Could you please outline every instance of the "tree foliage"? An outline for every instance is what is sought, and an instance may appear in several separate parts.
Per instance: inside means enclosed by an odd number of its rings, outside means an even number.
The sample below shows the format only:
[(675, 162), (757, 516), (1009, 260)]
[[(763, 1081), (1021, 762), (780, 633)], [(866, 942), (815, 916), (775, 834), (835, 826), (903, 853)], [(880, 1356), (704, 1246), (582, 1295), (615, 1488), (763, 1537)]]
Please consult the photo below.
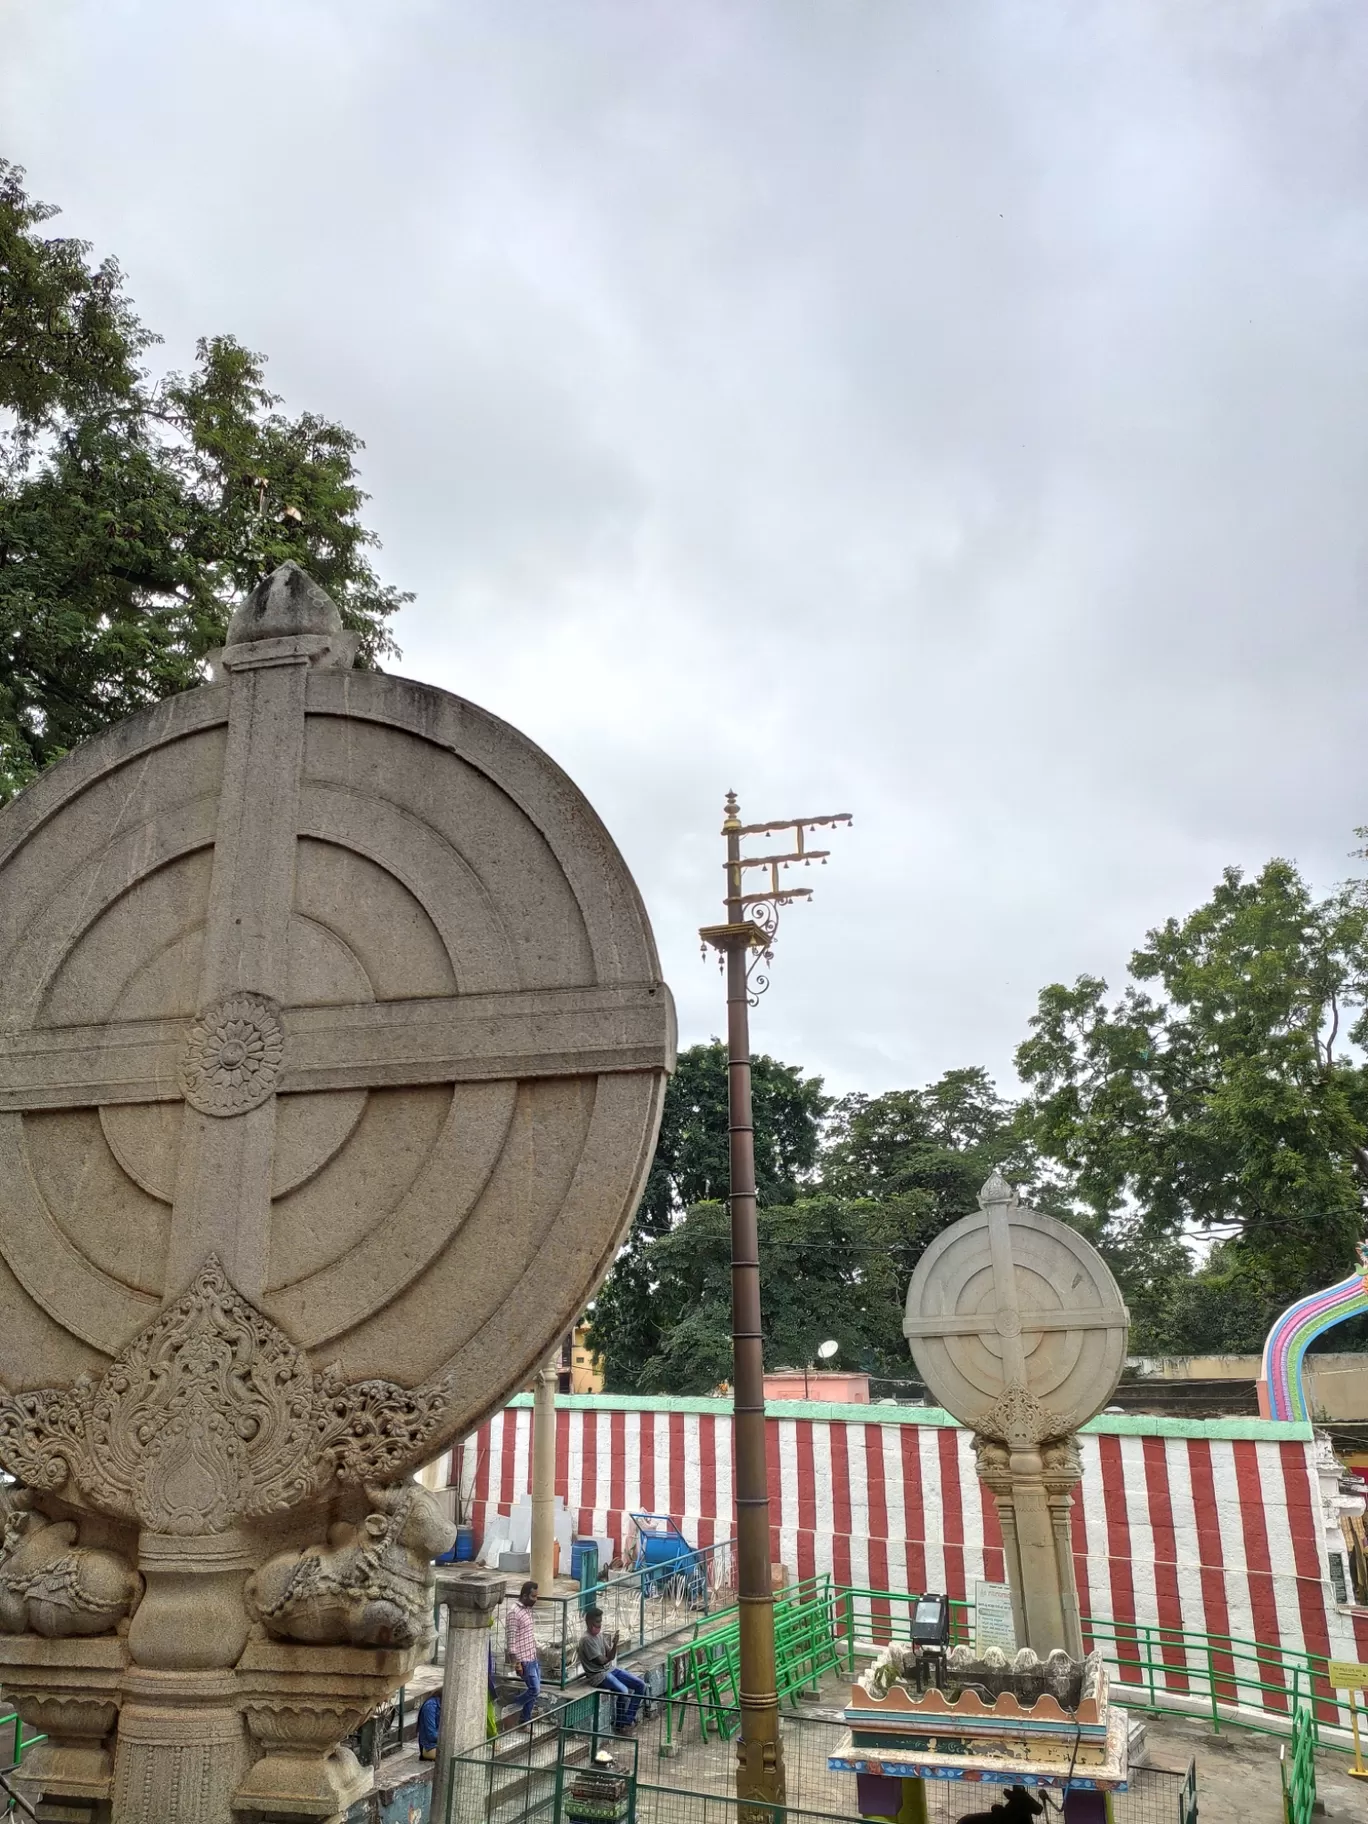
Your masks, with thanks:
[[(911, 1370), (900, 1322), (907, 1281), (923, 1247), (945, 1225), (974, 1208), (978, 1188), (994, 1166), (1025, 1167), (1026, 1155), (1013, 1126), (1012, 1112), (981, 1068), (952, 1071), (924, 1090), (849, 1096), (831, 1106), (819, 1080), (769, 1058), (755, 1059), (754, 1082), (763, 1316), (767, 1365), (804, 1365), (827, 1337), (841, 1342), (841, 1361), (887, 1375)], [(607, 1384), (614, 1389), (696, 1391), (730, 1375), (730, 1241), (724, 1199), (728, 1185), (726, 1048), (715, 1042), (684, 1053), (667, 1099), (659, 1150), (632, 1240), (597, 1298), (592, 1340), (604, 1359)]]
[[(1055, 1162), (1121, 1262), (1151, 1266), (1144, 1346), (1257, 1349), (1278, 1309), (1347, 1272), (1362, 1228), (1368, 1161), (1364, 1069), (1344, 1044), (1362, 1038), (1368, 915), (1361, 891), (1350, 887), (1318, 900), (1290, 862), (1274, 859), (1253, 879), (1229, 868), (1205, 905), (1152, 931), (1130, 960), (1131, 983), (1110, 1001), (1106, 982), (1091, 976), (1045, 988), (1016, 1064), (1031, 1093), (1022, 1117), (1040, 1154)], [(1192, 1275), (1174, 1252), (1181, 1236), (1206, 1230), (1223, 1243), (1202, 1274)], [(1165, 1272), (1152, 1272), (1155, 1251), (1163, 1253)]]
[[(927, 1242), (970, 1209), (993, 1168), (1096, 1240), (1117, 1276), (1131, 1311), (1135, 1353), (1247, 1352), (1258, 1349), (1273, 1318), (1294, 1298), (1343, 1276), (1352, 1267), (1368, 1194), (1368, 890), (1361, 881), (1317, 897), (1290, 863), (1274, 859), (1252, 879), (1228, 869), (1204, 905), (1151, 931), (1131, 959), (1130, 980), (1117, 996), (1095, 975), (1045, 988), (1016, 1064), (1028, 1094), (1010, 1103), (981, 1068), (954, 1069), (926, 1087), (823, 1101), (820, 1082), (773, 1060), (756, 1060), (762, 1306), (767, 1366), (803, 1366), (828, 1336), (840, 1342), (840, 1362), (891, 1376), (910, 1372), (900, 1319), (908, 1281)], [(731, 1358), (725, 1054), (717, 1044), (685, 1053), (635, 1238), (599, 1298), (594, 1327), (615, 1387), (696, 1393), (729, 1379)]]
[(925, 1193), (946, 1223), (974, 1209), (978, 1189), (993, 1169), (1003, 1169), (1024, 1180), (1032, 1176), (1032, 1163), (1016, 1127), (1014, 1105), (999, 1096), (987, 1072), (979, 1066), (952, 1070), (922, 1089), (892, 1091), (875, 1097), (856, 1092), (834, 1102), (822, 1149), (821, 1180), (824, 1187), (850, 1199), (878, 1199), (910, 1192)]
[[(883, 1201), (851, 1200), (821, 1191), (788, 1204), (769, 1205), (758, 1212), (765, 1367), (814, 1365), (820, 1342), (837, 1340), (840, 1364), (882, 1374), (908, 1374), (911, 1368), (900, 1324), (907, 1280), (923, 1247), (941, 1225), (924, 1194), (895, 1195)], [(710, 1201), (692, 1207), (679, 1223), (647, 1245), (643, 1262), (658, 1300), (660, 1339), (658, 1351), (643, 1362), (638, 1385), (646, 1392), (706, 1393), (731, 1378), (730, 1225), (726, 1205)]]
[(55, 210), (26, 196), (20, 169), (0, 160), (0, 797), (10, 795), (45, 765), (111, 721), (202, 679), (205, 654), (221, 642), (234, 602), (287, 557), (300, 562), (335, 599), (368, 664), (395, 650), (388, 622), (407, 597), (378, 580), (368, 556), (376, 540), (359, 519), (365, 499), (354, 467), (361, 440), (315, 412), (288, 417), (264, 381), (264, 360), (227, 335), (201, 340), (192, 370), (151, 379), (142, 358), (158, 339), (138, 321), (114, 261), (91, 265), (87, 243), (43, 233)]
[[(652, 1241), (667, 1234), (690, 1207), (726, 1198), (729, 1186), (728, 1076), (726, 1047), (717, 1040), (682, 1050), (666, 1092), (658, 1144), (631, 1238), (594, 1305), (591, 1342), (602, 1358), (607, 1385), (616, 1391), (637, 1388), (646, 1362), (660, 1350), (667, 1308), (646, 1258)], [(822, 1122), (829, 1105), (820, 1079), (762, 1054), (752, 1059), (752, 1092), (758, 1203), (762, 1205), (791, 1203), (811, 1174), (818, 1157)]]

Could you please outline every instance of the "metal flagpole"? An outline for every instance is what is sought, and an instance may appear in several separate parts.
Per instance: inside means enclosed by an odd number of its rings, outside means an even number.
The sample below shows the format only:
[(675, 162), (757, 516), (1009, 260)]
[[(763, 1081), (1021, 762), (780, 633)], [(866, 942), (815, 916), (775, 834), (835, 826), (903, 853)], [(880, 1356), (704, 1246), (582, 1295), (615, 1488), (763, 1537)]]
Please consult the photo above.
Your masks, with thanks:
[[(821, 827), (851, 823), (849, 813), (749, 825), (742, 824), (735, 793), (727, 793), (722, 833), (726, 840), (726, 924), (704, 928), (699, 936), (721, 953), (726, 973), (728, 1026), (730, 1207), (732, 1248), (733, 1388), (737, 1529), (737, 1573), (740, 1620), (740, 1732), (736, 1778), (737, 1797), (742, 1806), (785, 1804), (786, 1791), (777, 1689), (765, 1434), (764, 1375), (748, 1008), (769, 983), (754, 972), (760, 959), (770, 961), (781, 906), (812, 895), (810, 889), (783, 885), (779, 872), (798, 863), (825, 862), (829, 851), (807, 849), (804, 835)], [(792, 853), (743, 857), (743, 838), (791, 831), (797, 845)], [(744, 891), (747, 869), (768, 868), (770, 889), (749, 894)]]

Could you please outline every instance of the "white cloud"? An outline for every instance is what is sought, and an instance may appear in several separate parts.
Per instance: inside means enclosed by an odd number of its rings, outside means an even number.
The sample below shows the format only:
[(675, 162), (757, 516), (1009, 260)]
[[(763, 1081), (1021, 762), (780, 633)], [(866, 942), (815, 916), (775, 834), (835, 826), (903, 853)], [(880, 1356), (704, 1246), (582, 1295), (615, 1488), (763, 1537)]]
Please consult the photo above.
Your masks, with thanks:
[(184, 362), (197, 335), (227, 328), (265, 350), (289, 403), (330, 411), (362, 434), (385, 577), (420, 593), (399, 630), (407, 670), (485, 702), (542, 741), (582, 784), (623, 844), (652, 909), (687, 1040), (721, 1028), (719, 988), (691, 933), (717, 914), (720, 795), (735, 784), (749, 814), (853, 809), (815, 904), (790, 915), (756, 1042), (848, 1086), (887, 1087), (981, 1060), (1003, 1074), (1044, 981), (1119, 966), (1149, 924), (1202, 898), (1224, 863), (1292, 853), (1322, 882), (1338, 876), (1368, 800), (1356, 756), (1364, 673), (1368, 18), (1347, 0), (922, 5), (523, 0), (521, 4), (271, 0), (203, 10), (160, 0), (58, 0), (9, 13), (0, 82), (7, 146), (74, 231), (121, 257), (142, 312)]

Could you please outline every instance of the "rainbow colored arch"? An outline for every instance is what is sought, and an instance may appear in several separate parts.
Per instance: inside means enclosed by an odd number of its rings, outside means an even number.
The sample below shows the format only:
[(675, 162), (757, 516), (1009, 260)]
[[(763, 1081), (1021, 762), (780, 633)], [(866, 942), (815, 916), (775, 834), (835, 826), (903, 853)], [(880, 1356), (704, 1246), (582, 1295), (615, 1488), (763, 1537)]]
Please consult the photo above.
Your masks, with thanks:
[(1309, 1418), (1303, 1381), (1303, 1359), (1310, 1342), (1329, 1328), (1368, 1309), (1368, 1246), (1359, 1246), (1359, 1270), (1336, 1285), (1298, 1300), (1276, 1320), (1264, 1344), (1258, 1391), (1260, 1411), (1263, 1417), (1278, 1420), (1305, 1420)]

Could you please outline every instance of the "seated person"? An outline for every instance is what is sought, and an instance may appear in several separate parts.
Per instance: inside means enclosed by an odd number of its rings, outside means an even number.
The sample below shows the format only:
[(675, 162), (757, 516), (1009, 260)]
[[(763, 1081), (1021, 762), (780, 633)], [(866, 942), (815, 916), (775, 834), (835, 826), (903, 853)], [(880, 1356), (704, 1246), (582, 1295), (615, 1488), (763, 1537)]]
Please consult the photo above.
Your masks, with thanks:
[(420, 1759), (427, 1761), (435, 1760), (440, 1729), (441, 1692), (433, 1692), (420, 1704), (417, 1720), (417, 1739)]
[(615, 1727), (619, 1733), (626, 1733), (635, 1727), (637, 1712), (646, 1691), (645, 1682), (636, 1674), (614, 1665), (618, 1644), (618, 1634), (606, 1638), (602, 1632), (603, 1613), (596, 1607), (585, 1611), (585, 1630), (578, 1644), (578, 1661), (590, 1687), (609, 1689), (616, 1694)]

